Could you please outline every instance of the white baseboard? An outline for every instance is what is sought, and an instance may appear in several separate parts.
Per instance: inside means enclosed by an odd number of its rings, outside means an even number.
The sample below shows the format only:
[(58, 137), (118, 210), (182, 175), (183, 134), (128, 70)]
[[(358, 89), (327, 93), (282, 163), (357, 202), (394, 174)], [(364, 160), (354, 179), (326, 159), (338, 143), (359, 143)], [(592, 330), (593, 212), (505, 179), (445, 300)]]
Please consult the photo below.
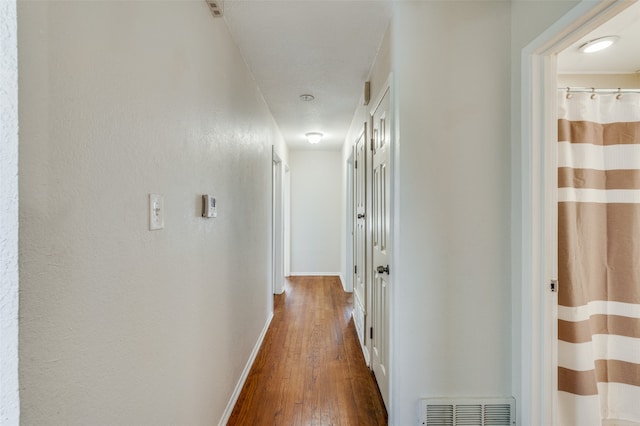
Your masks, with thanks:
[[(358, 338), (359, 345), (362, 351), (367, 366), (370, 367), (370, 356), (368, 348), (363, 344), (363, 340), (361, 340), (357, 332), (356, 334)], [(351, 315), (355, 326), (356, 321), (355, 314), (355, 309), (353, 309)], [(363, 333), (366, 332), (363, 329)]]
[(290, 276), (340, 276), (340, 272), (291, 272)]
[(230, 418), (231, 414), (244, 385), (253, 364), (256, 358), (268, 329), (273, 318), (273, 311), (269, 316), (263, 329), (253, 349), (251, 354), (231, 397), (223, 413), (223, 415), (218, 425), (221, 426), (225, 426)]
[(365, 359), (365, 363), (367, 367), (371, 367), (369, 351), (367, 347), (363, 345), (362, 346), (362, 342), (360, 342), (360, 346), (362, 350)]

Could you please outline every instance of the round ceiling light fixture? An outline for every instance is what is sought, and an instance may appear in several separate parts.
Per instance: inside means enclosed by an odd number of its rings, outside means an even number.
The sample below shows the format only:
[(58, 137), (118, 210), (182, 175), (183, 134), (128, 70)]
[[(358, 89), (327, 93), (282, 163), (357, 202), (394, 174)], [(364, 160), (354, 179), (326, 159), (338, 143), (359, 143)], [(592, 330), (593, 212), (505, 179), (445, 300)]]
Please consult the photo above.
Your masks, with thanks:
[(316, 98), (313, 95), (309, 94), (303, 94), (299, 96), (301, 100), (307, 102), (312, 101)]
[(305, 135), (309, 143), (314, 144), (315, 144), (319, 143), (323, 136), (323, 134), (319, 132), (309, 132), (305, 134)]
[(587, 42), (581, 45), (578, 49), (583, 53), (592, 53), (600, 51), (605, 49), (609, 47), (616, 42), (620, 38), (617, 36), (604, 36), (606, 37), (601, 37)]

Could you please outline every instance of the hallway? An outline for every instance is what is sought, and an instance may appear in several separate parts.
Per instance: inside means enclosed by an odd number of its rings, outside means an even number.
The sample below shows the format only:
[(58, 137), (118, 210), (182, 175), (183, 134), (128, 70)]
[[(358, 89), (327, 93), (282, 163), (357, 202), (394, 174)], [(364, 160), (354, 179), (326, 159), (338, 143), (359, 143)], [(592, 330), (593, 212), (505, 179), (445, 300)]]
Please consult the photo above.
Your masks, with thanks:
[(291, 277), (286, 281), (284, 294), (274, 296), (274, 316), (262, 346), (227, 425), (386, 425), (387, 414), (371, 372), (366, 366), (351, 317), (352, 305), (352, 295), (344, 292), (337, 277)]

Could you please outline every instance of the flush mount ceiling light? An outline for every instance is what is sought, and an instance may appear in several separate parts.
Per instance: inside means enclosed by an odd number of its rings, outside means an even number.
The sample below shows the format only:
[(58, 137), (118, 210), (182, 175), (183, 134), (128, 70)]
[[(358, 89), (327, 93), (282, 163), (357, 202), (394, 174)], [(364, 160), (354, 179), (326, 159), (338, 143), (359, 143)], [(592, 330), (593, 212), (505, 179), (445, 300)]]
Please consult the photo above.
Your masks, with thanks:
[(578, 49), (583, 53), (592, 53), (600, 51), (605, 49), (609, 47), (616, 42), (620, 38), (617, 36), (607, 36), (605, 37), (601, 37), (587, 42), (581, 45)]
[(308, 142), (312, 144), (316, 144), (319, 143), (323, 136), (323, 134), (319, 132), (309, 132), (304, 135), (307, 137)]
[(313, 95), (309, 94), (303, 94), (299, 96), (302, 101), (308, 102), (314, 100), (315, 98)]

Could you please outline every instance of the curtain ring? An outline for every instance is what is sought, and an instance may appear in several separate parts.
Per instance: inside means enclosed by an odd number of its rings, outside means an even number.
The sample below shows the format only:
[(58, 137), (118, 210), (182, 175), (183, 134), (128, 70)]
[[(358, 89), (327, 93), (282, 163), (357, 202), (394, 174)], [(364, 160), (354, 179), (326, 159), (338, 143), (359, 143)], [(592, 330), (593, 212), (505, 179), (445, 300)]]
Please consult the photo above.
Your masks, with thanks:
[(590, 97), (590, 99), (594, 100), (596, 97), (595, 88), (592, 87), (592, 93)]
[(616, 100), (620, 100), (622, 97), (621, 90), (622, 89), (618, 88), (618, 94), (616, 96)]
[(570, 92), (570, 87), (567, 87), (566, 90), (566, 99), (571, 99), (573, 95)]

